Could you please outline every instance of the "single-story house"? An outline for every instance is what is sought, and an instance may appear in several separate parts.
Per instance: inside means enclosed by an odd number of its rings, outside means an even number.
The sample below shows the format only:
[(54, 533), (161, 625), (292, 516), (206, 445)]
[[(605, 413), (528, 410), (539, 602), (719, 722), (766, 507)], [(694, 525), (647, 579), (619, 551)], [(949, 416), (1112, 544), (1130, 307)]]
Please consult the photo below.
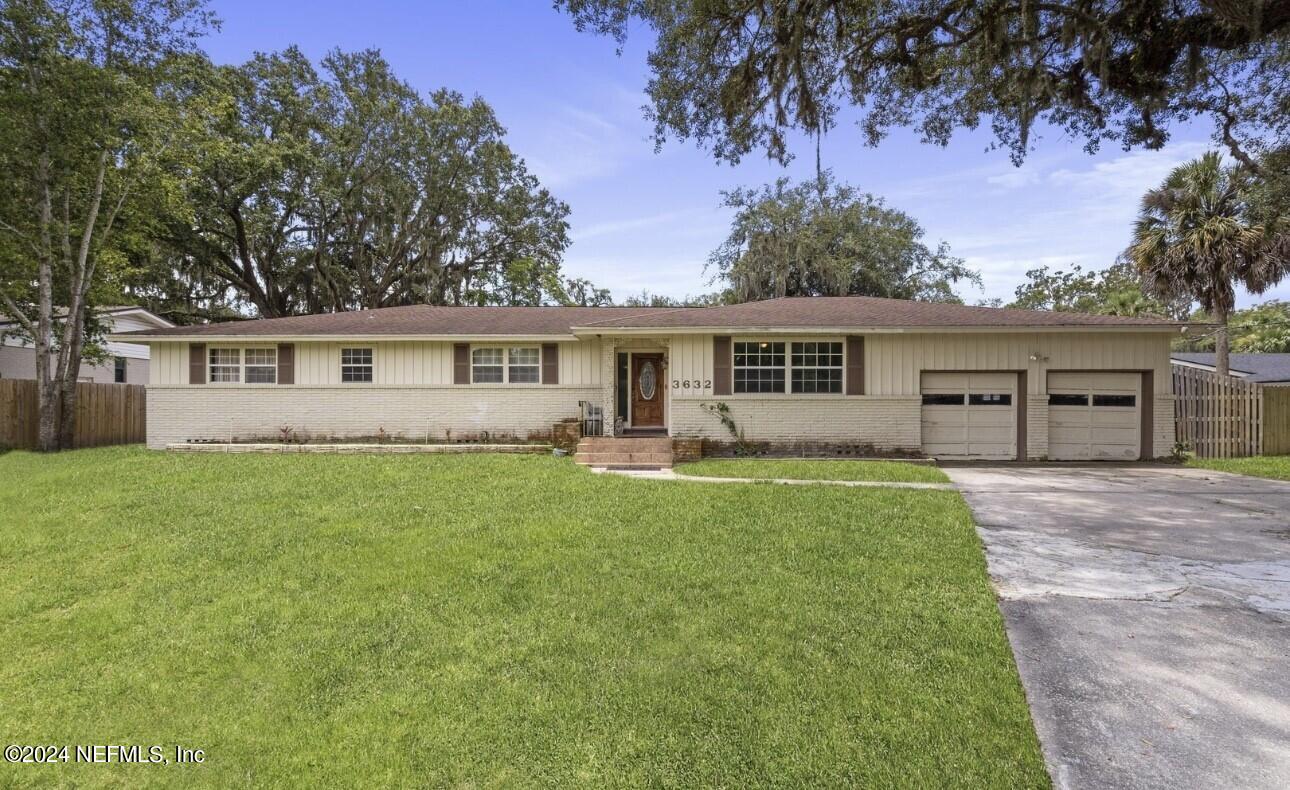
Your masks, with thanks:
[[(1290, 386), (1290, 353), (1234, 353), (1229, 355), (1229, 374), (1234, 377), (1269, 386)], [(1215, 371), (1215, 353), (1176, 352), (1171, 355), (1174, 364), (1210, 371)]]
[[(102, 344), (109, 360), (99, 363), (82, 362), (79, 372), (79, 380), (84, 382), (145, 384), (150, 379), (149, 360), (149, 347), (146, 343), (114, 341), (110, 340)], [(34, 345), (16, 333), (18, 326), (12, 319), (0, 315), (0, 378), (19, 379), (36, 379), (36, 355)], [(98, 319), (110, 335), (114, 334), (172, 328), (174, 324), (139, 306), (111, 306), (98, 309)]]
[(148, 446), (157, 448), (193, 440), (241, 441), (278, 436), (283, 427), (315, 437), (395, 437), (435, 443), (468, 437), (547, 436), (556, 422), (599, 410), (604, 431), (729, 441), (731, 434), (711, 408), (721, 403), (746, 441), (817, 448), (846, 445), (951, 458), (1016, 459), (1138, 459), (1168, 455), (1174, 442), (1169, 342), (1187, 327), (1165, 320), (965, 306), (862, 297), (780, 298), (706, 308), (412, 306), (153, 330), (115, 335), (117, 340), (150, 344), (154, 362), (148, 393)]

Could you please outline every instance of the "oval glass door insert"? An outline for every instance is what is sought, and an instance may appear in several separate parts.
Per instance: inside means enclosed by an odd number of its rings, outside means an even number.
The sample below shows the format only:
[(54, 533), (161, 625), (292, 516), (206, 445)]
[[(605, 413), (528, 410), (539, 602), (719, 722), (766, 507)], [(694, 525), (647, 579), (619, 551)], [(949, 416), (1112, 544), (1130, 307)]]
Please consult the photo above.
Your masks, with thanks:
[(642, 399), (647, 401), (653, 399), (656, 389), (656, 375), (654, 365), (652, 361), (646, 361), (642, 367), (639, 378), (639, 386)]

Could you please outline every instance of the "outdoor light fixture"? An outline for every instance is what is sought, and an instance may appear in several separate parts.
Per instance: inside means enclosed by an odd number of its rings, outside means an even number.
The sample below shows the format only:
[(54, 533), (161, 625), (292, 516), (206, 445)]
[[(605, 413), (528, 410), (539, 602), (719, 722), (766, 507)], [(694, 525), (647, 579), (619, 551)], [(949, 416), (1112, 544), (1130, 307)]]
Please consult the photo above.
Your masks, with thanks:
[(1033, 362), (1046, 362), (1049, 358), (1037, 352), (1032, 352), (1029, 356), (1029, 360)]

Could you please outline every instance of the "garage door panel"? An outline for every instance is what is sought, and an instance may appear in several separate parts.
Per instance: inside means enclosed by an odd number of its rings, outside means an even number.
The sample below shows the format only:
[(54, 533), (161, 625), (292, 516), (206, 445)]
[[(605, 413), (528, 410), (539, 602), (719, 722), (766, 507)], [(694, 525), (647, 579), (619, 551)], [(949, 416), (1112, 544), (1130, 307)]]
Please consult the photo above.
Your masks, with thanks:
[(1050, 373), (1048, 380), (1049, 399), (1049, 457), (1058, 460), (1133, 460), (1140, 455), (1140, 374), (1089, 372)]
[(924, 396), (949, 396), (955, 400), (953, 404), (926, 402), (922, 408), (922, 448), (928, 455), (949, 458), (1011, 459), (1016, 457), (1016, 375), (1008, 373), (944, 373), (930, 372), (922, 375), (921, 391)]

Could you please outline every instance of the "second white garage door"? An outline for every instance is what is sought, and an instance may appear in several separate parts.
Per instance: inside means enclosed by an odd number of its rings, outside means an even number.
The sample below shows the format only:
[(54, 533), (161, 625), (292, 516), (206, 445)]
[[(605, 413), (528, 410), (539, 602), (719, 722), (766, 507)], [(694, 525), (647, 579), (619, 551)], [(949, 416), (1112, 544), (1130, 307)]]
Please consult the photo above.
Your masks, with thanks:
[(1142, 376), (1136, 373), (1063, 372), (1049, 374), (1049, 457), (1055, 460), (1136, 460), (1140, 454), (1140, 387)]
[(939, 458), (969, 458), (995, 460), (1016, 459), (1016, 417), (1015, 404), (1017, 375), (1013, 373), (923, 373), (922, 378), (922, 449), (928, 455)]

